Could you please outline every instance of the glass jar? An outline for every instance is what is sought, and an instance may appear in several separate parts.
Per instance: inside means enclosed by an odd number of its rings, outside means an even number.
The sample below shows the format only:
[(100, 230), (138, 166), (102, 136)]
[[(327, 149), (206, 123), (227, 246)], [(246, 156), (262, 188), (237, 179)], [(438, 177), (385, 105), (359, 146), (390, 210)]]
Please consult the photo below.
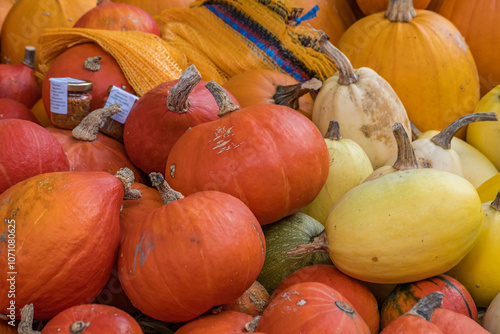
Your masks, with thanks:
[(90, 113), (92, 96), (90, 92), (93, 88), (93, 83), (90, 81), (82, 80), (82, 82), (67, 82), (67, 114), (59, 113), (51, 111), (51, 122), (58, 127), (71, 130), (77, 126), (82, 120), (86, 116)]

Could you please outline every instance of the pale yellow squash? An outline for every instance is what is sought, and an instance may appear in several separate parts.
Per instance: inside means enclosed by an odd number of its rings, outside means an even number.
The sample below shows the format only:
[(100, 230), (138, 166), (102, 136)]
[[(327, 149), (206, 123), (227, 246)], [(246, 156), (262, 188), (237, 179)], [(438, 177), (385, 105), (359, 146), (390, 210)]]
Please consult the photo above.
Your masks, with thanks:
[(500, 334), (500, 293), (495, 296), (495, 297), (488, 307), (484, 316), (483, 321), (483, 326), (489, 333), (494, 334)]
[[(466, 141), (481, 152), (494, 164), (496, 168), (500, 170), (500, 122), (483, 122), (469, 125), (467, 132)], [(474, 111), (475, 113), (482, 112), (495, 112), (500, 118), (500, 85), (498, 85), (481, 98)]]
[(487, 307), (500, 291), (500, 194), (497, 194), (495, 201), (483, 203), (483, 225), (481, 233), (475, 246), (464, 258), (461, 262), (447, 273), (454, 277), (465, 286), (473, 298), (478, 307)]
[(367, 155), (361, 147), (355, 142), (349, 139), (343, 138), (340, 133), (339, 124), (335, 121), (331, 121), (330, 126), (325, 135), (325, 140), (330, 156), (330, 165), (328, 177), (326, 182), (322, 189), (315, 199), (302, 211), (317, 220), (324, 225), (329, 212), (334, 203), (345, 193), (349, 190), (362, 183), (364, 179), (374, 171)]
[(475, 188), (465, 179), (452, 173), (435, 169), (412, 169), (392, 173), (360, 185), (350, 190), (335, 203), (326, 221), (326, 233), (331, 258), (336, 267), (348, 275), (358, 279), (374, 283), (395, 284), (420, 280), (446, 272), (455, 266), (474, 246), (481, 231), (483, 214), (480, 200)]
[(326, 39), (325, 34), (320, 35), (319, 44), (324, 52), (330, 56), (338, 67), (338, 72), (324, 82), (314, 103), (312, 119), (321, 132), (325, 133), (331, 120), (337, 120), (342, 130), (343, 137), (353, 140), (360, 145), (369, 157), (374, 169), (384, 165), (388, 158), (397, 152), (397, 144), (392, 133), (392, 127), (394, 123), (401, 123), (408, 134), (411, 128), (409, 120), (403, 105), (391, 86), (383, 78), (370, 68), (353, 69), (348, 59)]
[(481, 184), (477, 189), (479, 195), (482, 203), (488, 202), (494, 200), (500, 187), (500, 173), (497, 173), (497, 174), (491, 177)]

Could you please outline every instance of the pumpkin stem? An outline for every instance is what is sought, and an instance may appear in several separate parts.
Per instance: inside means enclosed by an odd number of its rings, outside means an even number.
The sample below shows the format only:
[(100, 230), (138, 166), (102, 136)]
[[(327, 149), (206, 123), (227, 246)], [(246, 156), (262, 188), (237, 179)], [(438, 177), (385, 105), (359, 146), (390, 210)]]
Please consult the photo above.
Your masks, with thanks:
[(338, 49), (334, 45), (329, 42), (329, 36), (320, 30), (315, 30), (320, 36), (316, 39), (319, 43), (321, 50), (329, 57), (330, 57), (337, 67), (339, 75), (338, 83), (341, 85), (346, 85), (355, 84), (359, 80), (358, 76), (354, 73), (354, 69), (348, 58)]
[(36, 48), (33, 46), (26, 46), (25, 49), (25, 55), (23, 60), (22, 63), (32, 68), (34, 68), (35, 56), (36, 52)]
[(181, 193), (176, 191), (172, 189), (166, 181), (161, 173), (152, 172), (149, 175), (152, 185), (156, 187), (160, 193), (162, 200), (164, 205), (177, 200), (184, 198), (184, 197)]
[(70, 332), (73, 333), (80, 333), (84, 331), (90, 324), (90, 322), (76, 321), (70, 327)]
[(84, 65), (85, 69), (89, 70), (93, 72), (100, 70), (101, 66), (99, 60), (101, 60), (101, 57), (99, 56), (94, 56), (96, 57), (91, 57), (85, 60)]
[(286, 255), (290, 257), (302, 258), (312, 253), (319, 252), (329, 254), (329, 245), (326, 232), (324, 231), (317, 235), (316, 235), (310, 243), (306, 244), (299, 245), (295, 248), (287, 252)]
[(239, 106), (233, 103), (229, 95), (220, 85), (215, 82), (211, 80), (205, 86), (210, 92), (214, 97), (219, 108), (218, 116), (221, 117), (234, 111), (239, 110)]
[(33, 330), (32, 327), (33, 327), (33, 323), (34, 309), (33, 304), (28, 304), (21, 308), (20, 311), (21, 317), (20, 321), (18, 325), (18, 333), (23, 334), (37, 334), (41, 333), (41, 332)]
[(97, 2), (96, 6), (98, 6), (102, 4), (102, 2), (106, 1), (104, 0), (97, 0)]
[(131, 170), (127, 167), (123, 168), (121, 168), (115, 175), (122, 183), (124, 187), (125, 192), (124, 199), (138, 199), (142, 197), (142, 192), (138, 189), (133, 189), (131, 188), (134, 182), (135, 177), (133, 171)]
[(75, 139), (82, 141), (94, 141), (97, 137), (97, 135), (102, 124), (111, 116), (117, 113), (121, 112), (121, 106), (117, 103), (116, 103), (104, 108), (98, 109), (93, 111), (83, 118), (79, 125), (72, 130), (72, 134)]
[(412, 141), (417, 140), (418, 138), (422, 133), (414, 124), (414, 123), (410, 121), (412, 136)]
[(321, 81), (315, 78), (313, 78), (305, 82), (287, 86), (279, 85), (277, 87), (276, 92), (273, 97), (275, 104), (286, 106), (296, 110), (300, 109), (299, 108), (299, 98), (308, 93), (314, 90), (320, 89), (322, 85)]
[(397, 144), (398, 151), (397, 155), (397, 159), (393, 165), (396, 170), (402, 170), (417, 169), (418, 165), (416, 157), (410, 140), (404, 128), (401, 123), (395, 123), (392, 128), (393, 134), (396, 140)]
[(431, 320), (431, 317), (434, 311), (441, 306), (444, 295), (442, 292), (437, 291), (431, 293), (427, 295), (421, 299), (413, 306), (411, 310), (406, 313), (406, 315), (412, 315), (421, 317), (429, 321)]
[(499, 191), (496, 196), (495, 200), (490, 204), (491, 207), (497, 211), (500, 211), (500, 191)]
[(487, 112), (483, 113), (474, 113), (466, 115), (456, 120), (449, 125), (439, 133), (430, 139), (433, 143), (445, 149), (451, 149), (451, 141), (456, 133), (463, 127), (468, 124), (475, 122), (482, 121), (498, 121), (498, 118), (495, 112)]
[(329, 122), (329, 126), (326, 133), (324, 137), (325, 139), (338, 140), (342, 139), (342, 137), (340, 131), (340, 127), (338, 121), (334, 120), (332, 120)]
[(245, 329), (246, 331), (251, 333), (256, 332), (257, 327), (260, 319), (261, 317), (261, 315), (257, 315), (249, 322), (245, 324)]
[(190, 106), (188, 99), (189, 96), (195, 87), (201, 80), (201, 75), (194, 64), (188, 67), (181, 75), (178, 81), (172, 88), (167, 98), (167, 106), (169, 110), (179, 113), (183, 113), (187, 112)]
[(412, 0), (389, 0), (388, 8), (385, 13), (385, 17), (392, 22), (411, 22), (414, 17), (416, 17), (416, 12), (414, 8)]

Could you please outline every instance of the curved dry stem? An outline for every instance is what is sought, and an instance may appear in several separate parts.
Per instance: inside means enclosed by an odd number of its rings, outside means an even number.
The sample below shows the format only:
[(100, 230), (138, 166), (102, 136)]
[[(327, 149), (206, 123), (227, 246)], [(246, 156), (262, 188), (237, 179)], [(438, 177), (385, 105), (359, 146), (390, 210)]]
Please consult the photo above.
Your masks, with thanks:
[(456, 120), (449, 125), (440, 132), (430, 139), (435, 144), (445, 149), (451, 149), (451, 141), (456, 133), (463, 127), (469, 124), (474, 122), (485, 121), (498, 121), (497, 113), (491, 112), (487, 112), (483, 113), (475, 113), (466, 115)]
[(95, 72), (100, 70), (101, 66), (99, 61), (101, 60), (101, 56), (97, 56), (93, 57), (89, 57), (89, 58), (85, 60), (84, 65), (85, 69)]
[(190, 106), (188, 99), (193, 90), (196, 86), (201, 80), (201, 75), (194, 64), (188, 67), (181, 75), (178, 82), (173, 86), (167, 98), (167, 108), (172, 111), (179, 113), (183, 113), (187, 112)]
[(337, 120), (332, 120), (329, 122), (329, 126), (326, 133), (324, 137), (325, 139), (338, 140), (342, 139), (342, 137), (340, 131), (340, 126)]
[(499, 191), (496, 196), (496, 197), (492, 203), (491, 202), (490, 206), (497, 211), (500, 211), (500, 191)]
[(422, 133), (414, 124), (414, 123), (410, 121), (412, 136), (412, 141), (417, 140), (418, 138)]
[(412, 21), (415, 16), (416, 18), (416, 12), (414, 8), (412, 0), (389, 0), (388, 8), (385, 13), (385, 17), (392, 22), (408, 22)]
[(338, 49), (332, 44), (328, 41), (329, 37), (323, 31), (319, 30), (314, 30), (320, 34), (317, 40), (323, 52), (329, 57), (330, 57), (337, 67), (339, 75), (338, 83), (342, 85), (348, 85), (356, 83), (359, 79), (357, 75), (354, 73), (354, 69), (348, 58)]
[(83, 141), (94, 141), (97, 137), (99, 130), (100, 126), (111, 116), (121, 111), (121, 106), (117, 103), (116, 103), (104, 108), (98, 109), (93, 111), (83, 118), (79, 125), (72, 130), (72, 134), (75, 139)]
[(133, 171), (127, 167), (123, 168), (121, 168), (115, 175), (121, 182), (123, 184), (125, 193), (124, 195), (124, 199), (126, 200), (131, 199), (138, 199), (142, 197), (142, 192), (138, 189), (132, 189), (132, 186), (134, 182), (135, 178)]
[(181, 193), (176, 191), (172, 189), (166, 181), (161, 173), (151, 172), (149, 176), (153, 186), (157, 188), (160, 194), (164, 205), (177, 200), (184, 198), (184, 197)]
[(219, 108), (218, 116), (221, 117), (234, 111), (239, 110), (239, 106), (233, 103), (229, 95), (220, 85), (213, 81), (209, 81), (205, 86), (210, 92), (214, 97)]
[(397, 155), (397, 159), (393, 165), (396, 170), (401, 170), (418, 169), (418, 163), (414, 151), (413, 147), (406, 131), (401, 123), (395, 123), (392, 128), (393, 134), (396, 140), (398, 150)]
[(441, 306), (444, 295), (442, 292), (437, 291), (431, 293), (427, 295), (421, 299), (413, 306), (411, 310), (406, 313), (406, 315), (412, 315), (421, 317), (429, 321), (431, 320), (431, 317), (434, 311)]
[(20, 321), (18, 325), (18, 333), (23, 334), (40, 334), (41, 332), (33, 330), (33, 325), (34, 309), (33, 304), (26, 304), (20, 311), (21, 317)]
[(302, 258), (310, 254), (318, 252), (329, 254), (329, 244), (327, 238), (326, 232), (324, 231), (319, 234), (313, 238), (313, 241), (307, 244), (302, 244), (291, 250), (286, 253), (286, 256), (291, 257), (295, 257)]
[(297, 110), (300, 108), (299, 103), (299, 98), (308, 93), (314, 90), (320, 89), (322, 85), (321, 81), (315, 78), (313, 78), (305, 82), (287, 86), (279, 85), (277, 87), (276, 92), (273, 97), (275, 104), (286, 106)]

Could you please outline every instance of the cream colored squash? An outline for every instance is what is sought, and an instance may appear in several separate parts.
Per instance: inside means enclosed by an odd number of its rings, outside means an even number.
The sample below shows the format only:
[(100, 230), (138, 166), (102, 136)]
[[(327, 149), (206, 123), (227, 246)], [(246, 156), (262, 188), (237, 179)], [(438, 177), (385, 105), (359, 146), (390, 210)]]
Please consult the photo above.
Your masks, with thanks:
[(500, 291), (500, 194), (497, 194), (496, 199), (492, 202), (483, 203), (483, 225), (481, 233), (475, 246), (464, 258), (464, 259), (447, 273), (454, 277), (465, 286), (473, 298), (478, 307), (487, 307)]
[[(420, 138), (413, 141), (412, 144), (419, 167), (424, 168), (430, 168), (439, 169), (451, 172), (463, 177), (464, 175), (461, 158), (456, 151), (452, 148), (451, 143), (454, 136), (458, 131), (467, 125), (475, 122), (486, 121), (497, 121), (498, 119), (495, 113), (473, 113), (459, 118), (453, 122), (444, 129), (429, 139), (425, 138)], [(385, 165), (389, 165), (396, 160), (396, 156), (392, 156)]]
[(361, 280), (375, 283), (394, 284), (416, 281), (446, 272), (460, 262), (476, 243), (482, 228), (482, 206), (475, 188), (465, 179), (452, 173), (435, 169), (412, 169), (392, 173), (360, 185), (350, 190), (336, 202), (329, 214), (326, 224), (326, 236), (328, 241), (330, 256), (336, 267), (348, 275)]
[(500, 334), (500, 293), (495, 296), (495, 297), (488, 307), (484, 316), (483, 321), (483, 326), (486, 330), (492, 334)]
[(394, 123), (401, 123), (408, 134), (411, 128), (409, 120), (403, 105), (391, 86), (379, 75), (375, 71), (365, 67), (354, 69), (347, 58), (327, 40), (326, 35), (321, 34), (319, 38), (319, 44), (323, 51), (330, 56), (338, 68), (338, 72), (325, 81), (316, 98), (312, 115), (312, 119), (321, 132), (325, 133), (331, 120), (337, 120), (342, 130), (343, 137), (353, 140), (361, 146), (367, 154), (374, 169), (382, 166), (391, 156), (397, 152), (397, 145), (392, 133), (392, 127)]
[[(499, 173), (498, 170), (488, 158), (478, 150), (460, 138), (453, 137), (451, 141), (451, 149), (457, 153), (461, 161), (463, 177), (472, 183), (476, 188), (489, 179)], [(440, 132), (436, 130), (429, 130), (418, 135), (418, 139), (430, 139)]]
[[(467, 130), (466, 141), (481, 152), (494, 164), (496, 168), (500, 170), (500, 122), (482, 122), (480, 123), (470, 124)], [(474, 111), (475, 113), (484, 112), (495, 112), (500, 118), (500, 84), (493, 89), (481, 98)]]
[(345, 193), (349, 190), (362, 183), (364, 179), (374, 171), (367, 155), (361, 147), (355, 142), (349, 139), (343, 138), (340, 133), (339, 125), (337, 121), (331, 121), (328, 130), (325, 135), (325, 140), (330, 156), (330, 165), (328, 177), (326, 182), (322, 189), (315, 199), (305, 208), (302, 211), (317, 220), (324, 225), (329, 212), (334, 203)]

